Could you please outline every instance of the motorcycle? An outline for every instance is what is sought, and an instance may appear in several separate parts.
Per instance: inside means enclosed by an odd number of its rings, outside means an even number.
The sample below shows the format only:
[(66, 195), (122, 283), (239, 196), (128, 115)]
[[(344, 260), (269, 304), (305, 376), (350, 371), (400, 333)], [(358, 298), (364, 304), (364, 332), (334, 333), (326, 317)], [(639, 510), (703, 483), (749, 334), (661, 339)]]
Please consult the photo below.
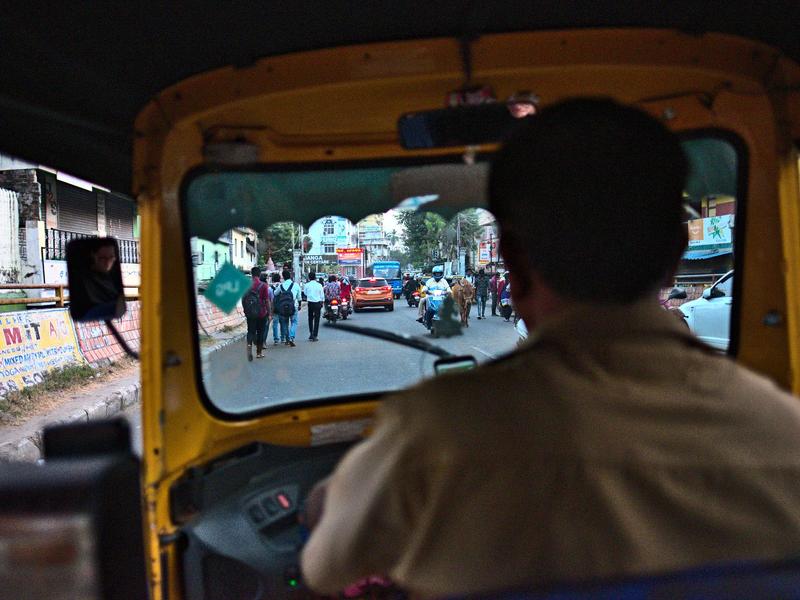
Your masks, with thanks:
[(407, 300), (409, 307), (413, 307), (415, 308), (419, 306), (420, 298), (420, 294), (418, 290), (414, 290), (414, 291), (407, 295)]

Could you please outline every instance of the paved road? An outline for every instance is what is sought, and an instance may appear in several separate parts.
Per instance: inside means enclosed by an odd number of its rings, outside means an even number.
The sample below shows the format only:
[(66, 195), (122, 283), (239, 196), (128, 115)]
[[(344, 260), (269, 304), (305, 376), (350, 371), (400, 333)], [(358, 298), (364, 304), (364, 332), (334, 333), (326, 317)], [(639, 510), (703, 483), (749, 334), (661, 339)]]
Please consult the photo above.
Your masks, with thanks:
[[(234, 343), (212, 354), (205, 363), (204, 379), (209, 397), (226, 411), (237, 412), (278, 404), (288, 399), (297, 400), (401, 388), (433, 374), (434, 356), (417, 350), (339, 330), (324, 324), (320, 327), (319, 342), (309, 342), (306, 309), (300, 312), (296, 339), (297, 347), (273, 346), (270, 332), (265, 358), (247, 363), (244, 341)], [(416, 322), (417, 310), (410, 308), (402, 298), (396, 302), (394, 312), (379, 310), (361, 312), (352, 316), (352, 324), (386, 329), (393, 332), (420, 335), (456, 354), (468, 354), (483, 362), (514, 348), (517, 336), (512, 324), (497, 316), (477, 321), (473, 305), (470, 327), (463, 330), (464, 335), (447, 339), (432, 340), (421, 324)]]

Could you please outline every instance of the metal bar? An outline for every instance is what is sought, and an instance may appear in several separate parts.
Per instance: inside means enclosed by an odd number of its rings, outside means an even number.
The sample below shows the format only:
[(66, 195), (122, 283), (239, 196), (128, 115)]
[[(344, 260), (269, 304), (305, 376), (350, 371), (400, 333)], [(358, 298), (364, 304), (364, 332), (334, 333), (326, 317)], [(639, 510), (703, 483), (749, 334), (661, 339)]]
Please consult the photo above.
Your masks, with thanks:
[(35, 289), (57, 289), (63, 287), (69, 287), (64, 284), (55, 283), (49, 284), (45, 283), (39, 284), (28, 284), (9, 283), (5, 284), (0, 284), (0, 290), (12, 290)]
[(59, 300), (55, 297), (48, 297), (44, 298), (4, 298), (0, 299), (0, 305), (35, 304), (43, 303), (47, 303), (56, 304)]

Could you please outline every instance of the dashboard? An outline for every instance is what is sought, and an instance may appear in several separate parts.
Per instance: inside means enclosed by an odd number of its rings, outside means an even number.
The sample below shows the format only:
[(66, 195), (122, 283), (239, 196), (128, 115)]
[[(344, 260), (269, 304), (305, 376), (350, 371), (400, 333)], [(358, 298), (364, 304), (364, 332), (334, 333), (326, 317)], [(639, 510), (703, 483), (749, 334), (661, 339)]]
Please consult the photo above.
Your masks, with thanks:
[[(185, 597), (194, 600), (272, 600), (284, 598), (320, 598), (304, 586), (299, 566), (299, 553), (310, 533), (298, 520), (305, 498), (316, 483), (330, 474), (341, 457), (351, 446), (350, 442), (316, 447), (284, 447), (258, 443), (248, 445), (205, 466), (191, 471), (171, 488), (171, 509), (174, 522), (181, 523), (183, 581)], [(345, 597), (369, 597), (404, 598), (405, 594), (396, 589), (370, 591), (368, 595), (346, 593)]]

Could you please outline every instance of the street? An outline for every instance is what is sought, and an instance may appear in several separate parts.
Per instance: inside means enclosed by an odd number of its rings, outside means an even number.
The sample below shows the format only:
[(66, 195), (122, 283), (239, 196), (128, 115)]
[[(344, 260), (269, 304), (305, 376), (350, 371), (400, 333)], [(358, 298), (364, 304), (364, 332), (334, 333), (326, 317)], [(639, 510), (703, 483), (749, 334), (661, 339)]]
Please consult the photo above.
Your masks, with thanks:
[[(204, 362), (204, 380), (209, 398), (222, 409), (231, 412), (241, 412), (292, 401), (404, 388), (432, 374), (435, 356), (385, 341), (340, 330), (321, 322), (318, 342), (309, 342), (308, 317), (305, 308), (299, 313), (295, 348), (273, 345), (271, 328), (267, 341), (264, 359), (247, 362), (244, 340), (235, 342), (212, 354)], [(463, 335), (446, 339), (433, 339), (417, 320), (417, 308), (411, 308), (403, 298), (395, 302), (395, 311), (389, 312), (379, 309), (369, 310), (352, 315), (347, 323), (421, 336), (453, 353), (473, 356), (480, 362), (492, 359), (514, 348), (518, 338), (512, 323), (490, 316), (483, 320), (476, 320), (476, 307), (472, 308), (469, 328), (462, 329)]]

